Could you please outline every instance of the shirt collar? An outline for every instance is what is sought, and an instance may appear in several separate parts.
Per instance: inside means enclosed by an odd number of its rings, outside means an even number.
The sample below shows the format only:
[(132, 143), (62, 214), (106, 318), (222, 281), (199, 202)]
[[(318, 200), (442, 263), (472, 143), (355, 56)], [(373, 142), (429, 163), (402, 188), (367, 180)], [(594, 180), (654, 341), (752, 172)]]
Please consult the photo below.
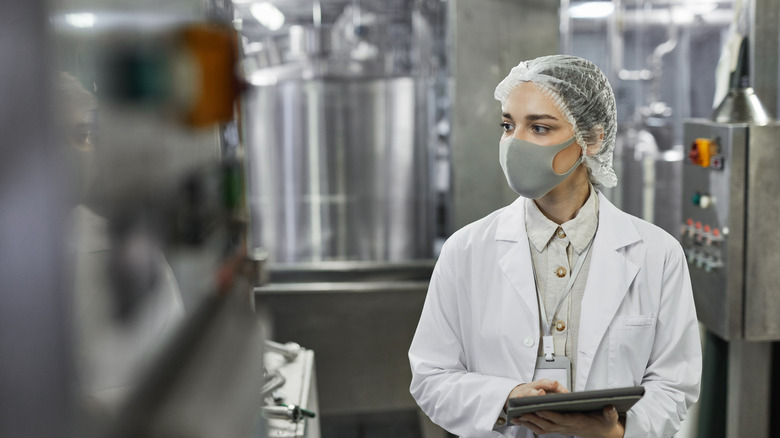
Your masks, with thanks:
[[(566, 222), (560, 226), (563, 230), (577, 253), (581, 253), (594, 237), (598, 223), (598, 196), (591, 184), (589, 196), (585, 203), (574, 218)], [(526, 229), (529, 240), (538, 252), (542, 252), (549, 242), (555, 235), (559, 225), (548, 218), (541, 212), (535, 202), (531, 199), (526, 199), (525, 207), (526, 217)]]
[(529, 198), (525, 202), (526, 218), (526, 229), (529, 240), (538, 252), (541, 253), (556, 232), (558, 225), (543, 214), (533, 200)]

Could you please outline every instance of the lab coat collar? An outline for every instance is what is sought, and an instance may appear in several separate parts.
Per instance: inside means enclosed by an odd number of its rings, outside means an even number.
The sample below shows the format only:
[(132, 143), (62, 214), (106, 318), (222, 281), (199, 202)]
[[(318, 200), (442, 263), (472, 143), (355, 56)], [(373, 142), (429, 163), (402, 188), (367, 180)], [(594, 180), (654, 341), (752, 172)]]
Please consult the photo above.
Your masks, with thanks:
[(602, 230), (601, 236), (609, 248), (616, 250), (626, 247), (641, 240), (641, 237), (633, 224), (630, 216), (617, 208), (599, 191), (599, 223), (598, 227)]
[[(599, 191), (599, 227), (601, 234), (597, 230), (596, 239), (603, 241), (607, 248), (617, 250), (642, 240), (629, 216), (618, 209)], [(525, 209), (526, 198), (519, 197), (503, 211), (499, 218), (494, 240), (512, 242), (527, 241)]]
[[(526, 228), (526, 204), (527, 198), (519, 197), (501, 213), (499, 218), (495, 236), (495, 240), (502, 241), (516, 242), (528, 239)], [(595, 190), (599, 197), (599, 220), (602, 217), (600, 204), (604, 203), (609, 203), (600, 191)], [(620, 211), (610, 203), (611, 212)], [(633, 236), (638, 239), (638, 234), (634, 231)], [(590, 241), (589, 238), (585, 244)], [(616, 244), (621, 245), (618, 241)]]
[(523, 240), (527, 240), (525, 210), (525, 206), (526, 198), (522, 197), (518, 197), (513, 203), (506, 207), (500, 216), (497, 227), (495, 237), (496, 241), (502, 241), (517, 242)]
[[(539, 312), (530, 250), (530, 246), (526, 230), (525, 204), (526, 198), (520, 197), (504, 210), (499, 217), (496, 231), (495, 240), (505, 242), (499, 245), (506, 252), (499, 258), (499, 266), (513, 287), (521, 297), (534, 319), (539, 320)], [(538, 330), (534, 337), (539, 338)]]
[[(599, 198), (599, 228), (603, 232), (596, 235), (605, 241), (608, 247), (616, 250), (642, 240), (631, 221), (629, 216), (613, 205), (601, 192), (597, 191)], [(527, 198), (519, 197), (502, 212), (499, 218), (494, 240), (516, 242), (529, 239), (526, 233), (525, 203)], [(605, 229), (610, 231), (604, 233)]]

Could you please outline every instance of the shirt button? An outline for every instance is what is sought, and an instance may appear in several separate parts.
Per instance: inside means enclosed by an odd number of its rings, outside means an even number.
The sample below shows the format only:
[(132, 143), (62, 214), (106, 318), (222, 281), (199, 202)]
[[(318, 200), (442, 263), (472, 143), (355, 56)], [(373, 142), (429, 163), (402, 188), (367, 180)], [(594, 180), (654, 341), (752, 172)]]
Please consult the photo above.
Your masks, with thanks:
[(502, 426), (506, 424), (506, 420), (504, 418), (500, 417), (499, 417), (496, 422), (497, 427), (498, 426)]
[(527, 347), (531, 347), (534, 345), (534, 341), (533, 338), (529, 337), (527, 337), (523, 339), (523, 344)]
[(561, 321), (558, 321), (556, 324), (556, 330), (559, 332), (561, 332), (565, 330), (566, 326), (565, 322)]
[(564, 231), (561, 227), (559, 227), (556, 232), (558, 237), (562, 239), (566, 237), (566, 233)]
[(567, 272), (566, 268), (562, 267), (558, 267), (555, 272), (558, 277), (561, 278), (565, 277)]

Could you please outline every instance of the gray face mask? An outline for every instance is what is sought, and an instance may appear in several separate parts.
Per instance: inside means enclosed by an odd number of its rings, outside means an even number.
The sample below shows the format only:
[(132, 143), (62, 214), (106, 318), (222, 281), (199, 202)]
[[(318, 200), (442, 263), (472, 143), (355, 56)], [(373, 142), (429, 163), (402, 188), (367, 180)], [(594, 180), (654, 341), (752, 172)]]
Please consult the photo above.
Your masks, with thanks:
[(577, 161), (565, 174), (556, 174), (552, 166), (554, 157), (560, 152), (576, 141), (574, 137), (560, 144), (549, 146), (542, 146), (516, 138), (510, 137), (500, 142), (500, 163), (510, 187), (517, 193), (524, 197), (534, 199), (541, 198), (569, 176), (583, 160), (581, 155)]

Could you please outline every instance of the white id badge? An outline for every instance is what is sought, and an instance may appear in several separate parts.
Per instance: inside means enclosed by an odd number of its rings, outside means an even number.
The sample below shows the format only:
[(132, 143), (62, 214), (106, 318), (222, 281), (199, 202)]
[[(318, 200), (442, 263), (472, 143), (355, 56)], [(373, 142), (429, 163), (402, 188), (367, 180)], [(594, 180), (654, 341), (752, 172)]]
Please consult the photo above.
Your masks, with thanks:
[(552, 361), (547, 361), (545, 357), (539, 357), (537, 360), (533, 380), (546, 379), (557, 381), (571, 391), (571, 363), (569, 359), (565, 357), (554, 357)]

